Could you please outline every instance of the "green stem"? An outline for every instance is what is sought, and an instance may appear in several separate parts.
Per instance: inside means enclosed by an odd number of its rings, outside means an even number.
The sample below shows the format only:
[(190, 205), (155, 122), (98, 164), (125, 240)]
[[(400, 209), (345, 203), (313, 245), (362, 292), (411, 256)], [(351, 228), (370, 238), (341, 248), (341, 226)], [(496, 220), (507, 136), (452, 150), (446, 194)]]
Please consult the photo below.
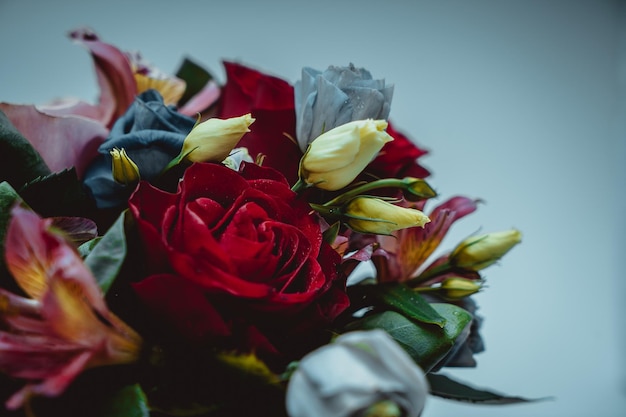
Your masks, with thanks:
[(298, 180), (290, 189), (296, 193), (298, 193), (309, 187), (309, 185), (300, 178), (298, 178)]
[(352, 189), (325, 203), (324, 206), (336, 205), (340, 205), (349, 200), (359, 195), (374, 189), (385, 188), (406, 188), (407, 184), (404, 180), (393, 178), (387, 178), (373, 181), (362, 185)]
[(179, 154), (176, 158), (172, 159), (168, 164), (161, 172), (159, 175), (160, 176), (164, 175), (165, 173), (177, 165), (180, 164), (184, 157), (184, 156), (185, 155)]
[(436, 276), (448, 271), (452, 270), (452, 265), (448, 262), (443, 263), (432, 268), (417, 276), (411, 278), (404, 283), (412, 288), (416, 287), (420, 284), (427, 281)]

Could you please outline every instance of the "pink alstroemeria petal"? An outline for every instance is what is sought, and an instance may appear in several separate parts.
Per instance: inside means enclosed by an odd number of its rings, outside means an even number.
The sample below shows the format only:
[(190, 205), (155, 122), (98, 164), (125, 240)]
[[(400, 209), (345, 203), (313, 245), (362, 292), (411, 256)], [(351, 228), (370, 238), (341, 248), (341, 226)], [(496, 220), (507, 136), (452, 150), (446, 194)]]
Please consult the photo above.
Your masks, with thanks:
[(13, 395), (6, 403), (8, 409), (20, 408), (31, 395), (57, 396), (62, 393), (81, 371), (91, 367), (134, 362), (138, 359), (142, 342), (141, 337), (107, 308), (104, 297), (91, 272), (84, 264), (75, 249), (61, 232), (51, 227), (52, 219), (41, 219), (37, 214), (16, 204), (11, 211), (12, 217), (7, 233), (6, 250), (8, 267), (16, 280), (33, 299), (27, 299), (0, 289), (0, 316), (5, 324), (0, 332), (0, 370), (12, 377), (35, 381)]
[(7, 409), (11, 410), (15, 410), (21, 407), (32, 395), (41, 395), (51, 397), (60, 395), (67, 387), (84, 369), (94, 353), (86, 351), (73, 358), (61, 371), (54, 376), (48, 378), (37, 384), (29, 384), (25, 386), (10, 397), (5, 404)]
[(28, 379), (40, 379), (47, 378), (56, 374), (75, 356), (83, 351), (81, 347), (45, 336), (37, 335), (12, 334), (0, 331), (0, 370), (13, 377)]
[(195, 116), (216, 103), (220, 96), (221, 90), (217, 83), (213, 81), (209, 81), (203, 88), (178, 110), (182, 114), (190, 116)]
[(52, 220), (51, 226), (60, 230), (63, 231), (67, 238), (73, 242), (77, 246), (95, 238), (98, 236), (97, 224), (93, 220), (80, 217), (54, 217)]
[(104, 141), (108, 134), (108, 129), (98, 122), (81, 116), (55, 116), (44, 113), (32, 105), (16, 105), (5, 103), (0, 103), (0, 110), (4, 112), (15, 127), (31, 144), (47, 164), (51, 171), (56, 172), (75, 167), (78, 177), (81, 178), (86, 168), (97, 155), (98, 146)]
[(41, 219), (36, 213), (16, 205), (12, 210), (12, 220), (7, 231), (6, 242), (6, 253), (7, 267), (19, 285), (28, 295), (37, 300), (41, 300), (47, 291), (50, 280), (56, 276), (79, 285), (92, 308), (102, 314), (107, 311), (103, 296), (90, 270), (85, 266), (77, 252), (61, 235), (50, 231), (51, 219)]
[(70, 32), (70, 38), (88, 49), (94, 61), (100, 92), (99, 107), (101, 111), (101, 123), (110, 128), (114, 121), (122, 115), (132, 103), (137, 92), (137, 88), (131, 64), (127, 56), (117, 48), (109, 44), (100, 41), (98, 35), (89, 28), (79, 28)]
[(28, 317), (36, 317), (40, 316), (41, 303), (37, 300), (22, 297), (0, 288), (0, 314), (4, 317), (10, 317), (20, 315)]
[(42, 301), (42, 312), (54, 333), (62, 339), (79, 345), (94, 346), (103, 336), (102, 328), (104, 324), (100, 322), (91, 307), (86, 301), (82, 286), (69, 280), (63, 280), (57, 275), (52, 277), (49, 283), (49, 289)]
[(481, 200), (472, 199), (462, 196), (456, 196), (447, 200), (441, 204), (434, 208), (430, 215), (434, 217), (442, 210), (450, 210), (454, 212), (454, 221), (458, 220), (463, 217), (474, 212), (477, 208), (477, 204), (481, 202)]
[(372, 259), (377, 269), (379, 280), (383, 282), (392, 281), (392, 282), (405, 281), (412, 278), (419, 270), (423, 270), (424, 264), (439, 246), (451, 226), (454, 222), (476, 210), (478, 201), (461, 196), (456, 196), (447, 200), (433, 209), (429, 215), (431, 221), (422, 228), (407, 228), (394, 232), (392, 236), (378, 236), (377, 240), (387, 251), (375, 253)]
[[(480, 280), (481, 276), (479, 272), (466, 270), (447, 270), (443, 272), (435, 274), (430, 278), (419, 285), (424, 286), (430, 286), (443, 281), (448, 278), (462, 278), (470, 280)], [(445, 253), (429, 264), (421, 273), (422, 274), (427, 276), (438, 267), (448, 262), (449, 257), (449, 253)]]
[(43, 236), (50, 222), (41, 219), (33, 212), (17, 206), (12, 210), (13, 217), (7, 232), (5, 244), (5, 256), (8, 269), (21, 289), (34, 300), (40, 300), (47, 289), (47, 284), (49, 276), (49, 266), (50, 260), (47, 246)]
[(409, 279), (437, 248), (454, 220), (454, 212), (448, 210), (438, 211), (437, 216), (431, 217), (431, 222), (425, 225), (423, 229), (417, 228), (403, 229), (396, 234), (399, 244), (397, 255), (402, 271), (402, 280)]
[(107, 117), (102, 116), (102, 111), (100, 107), (86, 102), (77, 98), (69, 97), (65, 97), (43, 104), (39, 104), (35, 106), (38, 111), (53, 116), (80, 116), (100, 122)]

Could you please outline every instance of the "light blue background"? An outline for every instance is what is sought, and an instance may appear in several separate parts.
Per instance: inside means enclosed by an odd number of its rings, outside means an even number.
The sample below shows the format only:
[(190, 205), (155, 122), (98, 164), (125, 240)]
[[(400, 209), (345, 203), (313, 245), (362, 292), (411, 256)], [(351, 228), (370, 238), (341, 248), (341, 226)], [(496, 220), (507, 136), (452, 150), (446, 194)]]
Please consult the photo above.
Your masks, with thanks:
[(454, 227), (447, 248), (469, 233), (518, 227), (524, 234), (524, 241), (498, 265), (485, 271), (489, 288), (477, 296), (485, 320), (483, 332), (487, 348), (476, 369), (449, 371), (453, 375), (479, 385), (526, 397), (555, 396), (554, 401), (503, 407), (460, 405), (436, 399), (430, 400), (424, 416), (535, 416), (626, 416), (625, 308), (626, 278), (623, 269), (626, 227), (625, 180), (626, 135), (625, 70), (626, 21), (623, 1), (534, 1), (276, 1), (109, 0), (93, 1), (0, 0), (0, 101), (40, 104), (59, 96), (74, 95), (94, 102), (98, 93), (88, 54), (65, 38), (66, 31), (83, 24), (93, 27), (106, 40), (126, 50), (136, 49), (161, 69), (173, 72), (186, 54), (209, 68), (223, 81), (220, 58), (234, 59), (295, 82), (303, 65), (323, 69), (331, 64), (361, 66), (396, 86), (390, 120), (432, 153), (422, 161), (434, 172), (431, 182), (444, 198), (458, 193), (486, 200), (480, 210)]

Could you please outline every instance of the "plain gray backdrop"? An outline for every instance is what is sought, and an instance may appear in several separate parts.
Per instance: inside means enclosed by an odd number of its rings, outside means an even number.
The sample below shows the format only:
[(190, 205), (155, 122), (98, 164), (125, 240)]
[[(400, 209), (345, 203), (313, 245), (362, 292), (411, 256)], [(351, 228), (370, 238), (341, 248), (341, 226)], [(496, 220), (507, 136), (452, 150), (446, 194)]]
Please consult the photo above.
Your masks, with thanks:
[(225, 79), (220, 59), (237, 60), (295, 83), (303, 66), (318, 68), (352, 63), (395, 85), (390, 121), (431, 153), (422, 161), (433, 172), (430, 182), (444, 198), (458, 193), (486, 200), (477, 212), (455, 225), (443, 245), (449, 248), (468, 234), (518, 227), (524, 234), (523, 243), (485, 274), (488, 288), (476, 297), (485, 320), (483, 330), (487, 351), (479, 356), (477, 369), (452, 369), (448, 373), (477, 385), (527, 397), (554, 396), (551, 401), (503, 407), (463, 405), (431, 398), (424, 416), (535, 416), (626, 416), (625, 308), (626, 278), (624, 271), (626, 232), (624, 191), (626, 146), (625, 60), (626, 28), (623, 2), (598, 0), (480, 1), (352, 1), (332, 0), (305, 1), (83, 0), (0, 0), (0, 102), (42, 103), (68, 94), (95, 102), (98, 93), (88, 52), (66, 39), (67, 30), (88, 24), (105, 40), (125, 50), (140, 50), (144, 57), (165, 71), (175, 71), (185, 55), (208, 67), (221, 82)]

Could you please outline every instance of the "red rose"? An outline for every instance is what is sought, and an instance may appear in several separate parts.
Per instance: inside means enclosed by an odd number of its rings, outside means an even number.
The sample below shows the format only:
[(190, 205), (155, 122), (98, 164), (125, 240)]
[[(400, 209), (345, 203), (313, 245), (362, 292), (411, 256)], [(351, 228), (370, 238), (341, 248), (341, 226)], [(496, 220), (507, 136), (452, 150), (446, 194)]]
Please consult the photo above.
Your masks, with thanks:
[[(146, 247), (154, 275), (136, 284), (135, 289), (146, 304), (158, 310), (177, 309), (176, 314), (169, 317), (180, 317), (180, 323), (174, 323), (183, 334), (211, 333), (215, 335), (226, 335), (222, 323), (245, 322), (242, 326), (270, 334), (295, 323), (318, 322), (320, 317), (330, 321), (347, 306), (347, 297), (341, 289), (343, 285), (337, 272), (341, 257), (322, 239), (320, 227), (308, 204), (291, 191), (284, 177), (272, 169), (244, 163), (239, 173), (219, 164), (197, 163), (187, 169), (176, 194), (167, 193), (142, 181), (128, 203)], [(196, 302), (191, 301), (180, 312), (181, 302), (171, 303), (163, 292), (176, 285), (176, 279), (183, 281), (180, 288), (171, 290), (180, 295), (193, 288), (206, 296)], [(204, 315), (215, 324), (216, 329), (208, 329), (198, 317)], [(221, 314), (223, 321), (215, 317), (214, 307)], [(195, 321), (199, 327), (188, 328)]]
[(224, 62), (227, 80), (223, 87), (220, 102), (220, 108), (217, 117), (224, 118), (234, 117), (249, 113), (256, 119), (253, 129), (243, 137), (237, 146), (248, 148), (251, 157), (264, 156), (263, 165), (279, 170), (287, 179), (293, 185), (297, 179), (298, 167), (302, 153), (294, 140), (296, 127), (294, 92), (293, 87), (284, 80), (264, 74), (258, 71), (236, 63)]

